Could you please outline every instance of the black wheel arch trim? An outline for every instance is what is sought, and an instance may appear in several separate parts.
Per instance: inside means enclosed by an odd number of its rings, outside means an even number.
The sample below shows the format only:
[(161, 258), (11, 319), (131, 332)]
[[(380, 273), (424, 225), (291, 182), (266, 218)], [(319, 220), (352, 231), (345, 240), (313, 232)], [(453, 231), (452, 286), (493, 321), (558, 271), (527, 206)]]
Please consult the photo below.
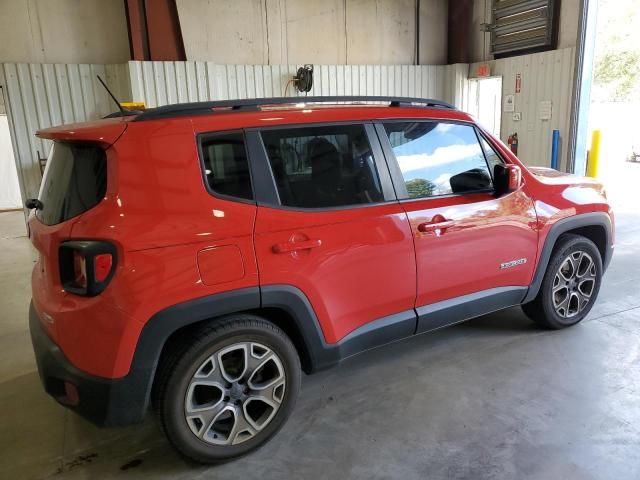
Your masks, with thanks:
[[(522, 288), (507, 287), (503, 289), (494, 289), (436, 304), (429, 308), (410, 309), (375, 320), (358, 328), (336, 343), (327, 343), (322, 329), (311, 303), (301, 290), (291, 285), (267, 285), (224, 292), (174, 305), (155, 314), (145, 325), (139, 339), (129, 374), (121, 380), (135, 379), (136, 391), (144, 394), (144, 398), (134, 403), (145, 407), (136, 415), (130, 411), (128, 418), (142, 419), (148, 406), (155, 373), (167, 340), (179, 329), (198, 322), (230, 314), (269, 308), (282, 309), (294, 323), (293, 327), (302, 339), (304, 352), (310, 358), (305, 372), (311, 373), (328, 368), (353, 355), (433, 329), (435, 317), (456, 315), (465, 312), (458, 322), (495, 310), (513, 305), (513, 295), (507, 300), (496, 296)], [(487, 309), (485, 303), (491, 299), (491, 309)], [(469, 312), (478, 309), (478, 313), (474, 315)]]
[(381, 319), (375, 322), (380, 328), (369, 327), (365, 332), (369, 335), (351, 335), (336, 344), (325, 343), (325, 338), (312, 306), (304, 293), (296, 287), (288, 285), (269, 285), (267, 286), (246, 288), (224, 292), (192, 300), (169, 307), (153, 315), (147, 322), (143, 328), (136, 347), (130, 371), (127, 376), (116, 381), (129, 383), (134, 378), (136, 385), (131, 393), (139, 397), (135, 403), (139, 408), (126, 414), (126, 421), (110, 421), (111, 426), (141, 421), (149, 404), (156, 371), (162, 353), (168, 339), (181, 328), (206, 320), (231, 314), (267, 308), (283, 309), (295, 323), (294, 327), (303, 340), (305, 352), (309, 357), (309, 364), (305, 371), (310, 373), (330, 367), (349, 355), (388, 342), (388, 336), (409, 335), (414, 333), (416, 318), (413, 310)]
[(416, 327), (417, 317), (415, 310), (411, 309), (377, 319), (362, 326), (353, 331), (336, 343), (330, 344), (325, 341), (325, 336), (312, 306), (304, 293), (296, 287), (289, 285), (270, 285), (261, 287), (262, 308), (280, 308), (288, 313), (303, 341), (306, 352), (309, 356), (310, 363), (306, 370), (308, 374), (325, 369), (338, 363), (342, 360), (358, 353), (413, 335)]
[(162, 353), (166, 343), (172, 335), (182, 328), (209, 319), (260, 307), (260, 287), (250, 287), (230, 291), (199, 298), (171, 306), (153, 315), (146, 323), (139, 337), (129, 374), (125, 378), (131, 376), (138, 377), (140, 382), (144, 382), (145, 388), (144, 411), (148, 407), (156, 371)]
[(549, 262), (555, 246), (559, 237), (563, 234), (579, 228), (588, 227), (602, 227), (605, 232), (605, 249), (603, 259), (603, 272), (607, 269), (613, 254), (612, 229), (612, 224), (610, 216), (604, 212), (591, 212), (562, 219), (553, 224), (545, 240), (541, 253), (540, 253), (533, 279), (526, 295), (522, 303), (527, 303), (535, 299), (540, 289)]
[(507, 287), (489, 290), (414, 309), (410, 309), (369, 322), (353, 331), (337, 343), (327, 343), (316, 315), (306, 295), (299, 289), (290, 285), (270, 285), (234, 290), (196, 299), (172, 306), (153, 315), (145, 325), (139, 337), (129, 373), (122, 378), (112, 379), (91, 376), (80, 371), (68, 362), (57, 346), (41, 332), (40, 321), (34, 309), (30, 308), (30, 321), (38, 365), (38, 369), (48, 392), (57, 398), (59, 389), (47, 388), (52, 382), (71, 381), (79, 386), (81, 404), (71, 409), (100, 426), (117, 426), (133, 424), (142, 421), (148, 409), (155, 376), (163, 350), (169, 338), (181, 328), (203, 321), (232, 314), (269, 308), (282, 310), (288, 314), (298, 335), (302, 340), (303, 354), (308, 355), (307, 373), (322, 370), (358, 353), (486, 313), (511, 306), (520, 299), (525, 287)]

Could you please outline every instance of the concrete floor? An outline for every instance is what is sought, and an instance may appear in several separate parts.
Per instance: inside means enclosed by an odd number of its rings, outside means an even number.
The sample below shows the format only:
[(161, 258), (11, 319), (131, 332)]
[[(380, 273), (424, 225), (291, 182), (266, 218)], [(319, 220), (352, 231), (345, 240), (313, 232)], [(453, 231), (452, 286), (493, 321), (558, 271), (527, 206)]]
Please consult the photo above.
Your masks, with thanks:
[(625, 165), (625, 177), (635, 196), (621, 199), (618, 207), (616, 253), (591, 316), (578, 326), (559, 332), (539, 331), (515, 308), (361, 355), (332, 370), (305, 378), (296, 411), (279, 435), (260, 450), (240, 460), (209, 468), (187, 464), (171, 450), (151, 417), (139, 427), (99, 430), (61, 407), (43, 393), (37, 376), (27, 329), (27, 307), (30, 294), (29, 277), (33, 256), (28, 240), (23, 236), (22, 213), (0, 213), (0, 428), (0, 478), (253, 478), (264, 480), (275, 478), (401, 478), (636, 479), (640, 478), (640, 226), (639, 165)]

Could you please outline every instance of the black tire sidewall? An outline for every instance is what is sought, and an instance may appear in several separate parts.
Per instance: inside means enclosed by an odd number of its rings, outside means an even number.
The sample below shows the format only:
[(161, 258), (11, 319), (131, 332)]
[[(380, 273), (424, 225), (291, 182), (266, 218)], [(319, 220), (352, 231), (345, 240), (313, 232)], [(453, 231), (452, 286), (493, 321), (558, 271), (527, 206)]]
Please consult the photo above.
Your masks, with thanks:
[[(169, 376), (162, 400), (160, 411), (165, 431), (172, 444), (184, 455), (198, 462), (209, 463), (222, 462), (245, 454), (263, 445), (281, 428), (292, 411), (300, 388), (301, 378), (300, 362), (295, 349), (283, 332), (267, 327), (240, 325), (220, 333), (213, 332), (186, 350)], [(267, 426), (254, 437), (238, 445), (218, 446), (207, 443), (195, 436), (187, 424), (184, 414), (184, 402), (188, 385), (197, 368), (213, 353), (231, 344), (243, 341), (253, 341), (261, 343), (273, 350), (279, 357), (285, 372), (286, 382), (284, 399), (277, 413)]]
[[(587, 316), (592, 308), (597, 298), (602, 281), (603, 269), (601, 255), (594, 243), (584, 237), (572, 236), (557, 248), (550, 261), (541, 287), (542, 299), (541, 304), (545, 318), (546, 323), (553, 328), (559, 329), (577, 324)], [(596, 266), (596, 276), (594, 288), (592, 292), (590, 301), (582, 311), (573, 317), (569, 318), (563, 318), (556, 311), (553, 304), (553, 283), (555, 275), (560, 266), (569, 255), (578, 251), (583, 251), (589, 254)]]

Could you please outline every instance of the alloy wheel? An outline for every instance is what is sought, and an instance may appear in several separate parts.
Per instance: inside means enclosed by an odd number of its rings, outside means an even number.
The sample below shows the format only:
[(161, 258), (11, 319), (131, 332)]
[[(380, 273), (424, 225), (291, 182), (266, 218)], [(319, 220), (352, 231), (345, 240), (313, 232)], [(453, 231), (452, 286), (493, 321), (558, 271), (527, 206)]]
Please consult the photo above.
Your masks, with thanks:
[(273, 350), (261, 343), (248, 341), (235, 343), (223, 348), (209, 356), (198, 368), (191, 379), (186, 391), (184, 407), (185, 418), (193, 434), (205, 442), (216, 445), (237, 445), (254, 437), (270, 423), (280, 408), (283, 400), (286, 386), (286, 374), (281, 360)]
[(556, 312), (561, 318), (570, 318), (575, 316), (581, 312), (590, 302), (596, 283), (597, 272), (595, 263), (590, 255), (583, 251), (577, 251), (572, 253), (564, 259), (555, 275), (552, 290), (553, 305)]

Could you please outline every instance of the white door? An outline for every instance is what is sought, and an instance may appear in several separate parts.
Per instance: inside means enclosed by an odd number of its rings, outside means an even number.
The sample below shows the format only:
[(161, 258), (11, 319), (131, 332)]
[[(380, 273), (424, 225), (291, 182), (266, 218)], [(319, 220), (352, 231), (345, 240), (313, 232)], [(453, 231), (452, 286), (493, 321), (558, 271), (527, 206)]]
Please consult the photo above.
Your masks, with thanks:
[(0, 210), (21, 208), (22, 202), (19, 186), (18, 178), (9, 129), (7, 116), (0, 113)]
[(501, 116), (502, 94), (502, 77), (488, 77), (484, 78), (470, 79), (471, 85), (470, 91), (471, 99), (469, 106), (470, 113), (476, 117), (481, 125), (496, 136), (500, 137)]

